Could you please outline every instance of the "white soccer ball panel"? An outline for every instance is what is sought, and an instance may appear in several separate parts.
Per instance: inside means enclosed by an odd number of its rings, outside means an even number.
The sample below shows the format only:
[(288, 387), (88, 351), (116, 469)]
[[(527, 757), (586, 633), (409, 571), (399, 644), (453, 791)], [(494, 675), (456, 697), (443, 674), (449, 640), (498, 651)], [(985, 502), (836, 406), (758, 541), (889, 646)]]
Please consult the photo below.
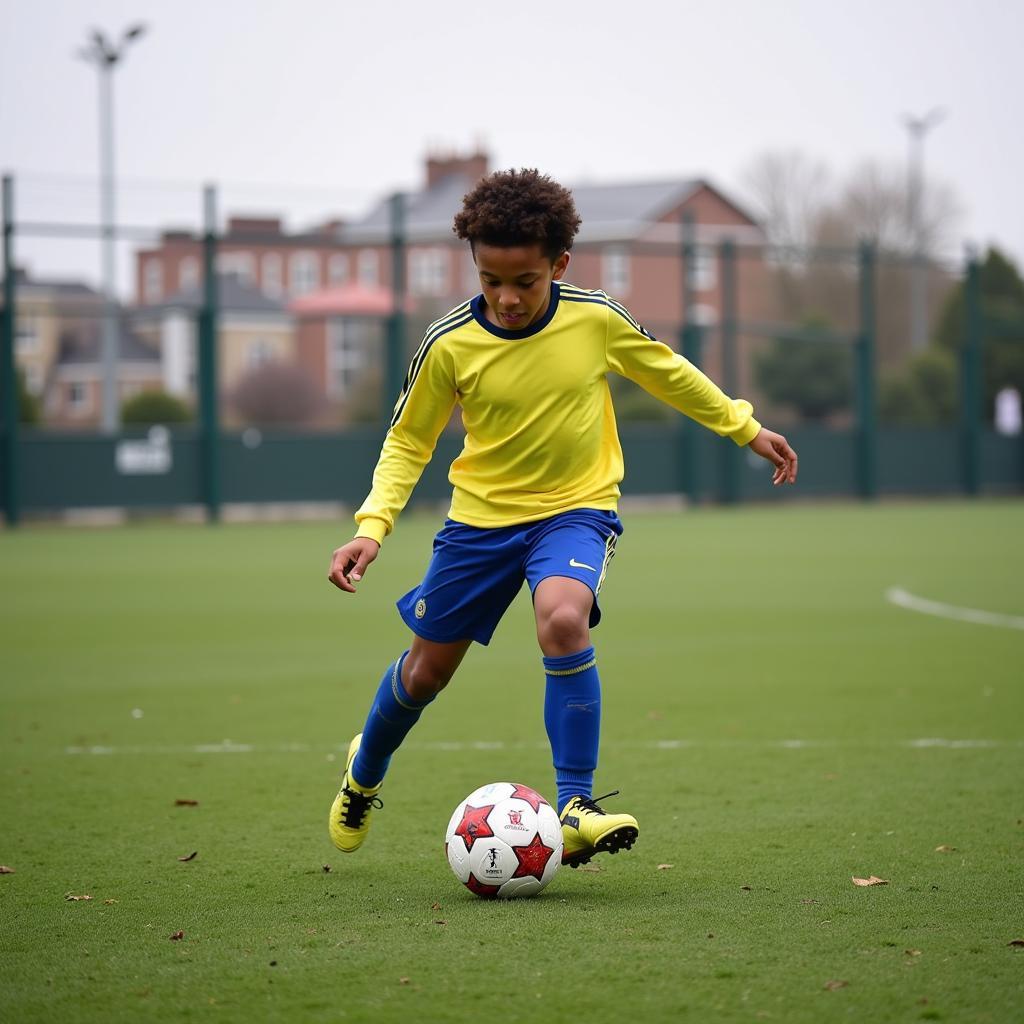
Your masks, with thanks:
[(515, 791), (515, 785), (507, 782), (496, 782), (478, 788), (469, 795), (464, 802), (471, 803), (478, 806), (484, 804), (493, 804), (510, 796)]
[(557, 858), (561, 860), (563, 845), (563, 835), (561, 823), (555, 810), (548, 804), (542, 804), (537, 815), (537, 825), (539, 834), (546, 844), (556, 848)]
[(479, 883), (490, 886), (500, 886), (511, 879), (518, 867), (519, 861), (511, 847), (500, 839), (492, 837), (484, 840), (477, 840), (469, 854), (468, 861), (471, 873)]
[(529, 803), (519, 798), (510, 798), (498, 802), (488, 816), (488, 823), (495, 836), (499, 837), (512, 846), (527, 845), (539, 830), (538, 817)]
[(455, 836), (450, 838), (446, 844), (446, 849), (448, 862), (455, 876), (464, 884), (468, 881), (470, 872), (469, 859), (469, 852), (460, 836)]
[(500, 887), (497, 894), (497, 898), (506, 899), (527, 897), (535, 895), (541, 891), (545, 884), (532, 876), (511, 879)]

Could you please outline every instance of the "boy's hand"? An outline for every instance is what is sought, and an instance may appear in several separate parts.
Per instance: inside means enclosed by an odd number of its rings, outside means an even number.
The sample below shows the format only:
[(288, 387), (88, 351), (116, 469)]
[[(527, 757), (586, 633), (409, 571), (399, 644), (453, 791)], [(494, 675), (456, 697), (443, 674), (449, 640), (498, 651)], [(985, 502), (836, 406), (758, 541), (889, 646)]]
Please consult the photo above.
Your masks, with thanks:
[(356, 593), (354, 583), (359, 582), (369, 564), (376, 559), (381, 546), (371, 538), (359, 537), (334, 550), (328, 578), (336, 586), (345, 592)]
[(798, 458), (796, 453), (781, 434), (762, 428), (748, 446), (752, 451), (773, 463), (776, 467), (772, 479), (773, 485), (778, 485), (783, 483), (794, 484), (797, 478)]

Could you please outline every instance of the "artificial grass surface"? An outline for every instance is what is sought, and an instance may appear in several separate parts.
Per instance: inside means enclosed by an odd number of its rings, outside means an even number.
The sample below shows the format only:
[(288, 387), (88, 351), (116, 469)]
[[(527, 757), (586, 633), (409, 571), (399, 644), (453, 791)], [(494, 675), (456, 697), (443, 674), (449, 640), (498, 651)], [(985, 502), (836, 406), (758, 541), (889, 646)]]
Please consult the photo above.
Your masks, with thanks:
[[(883, 595), (894, 584), (935, 601), (1024, 616), (1020, 503), (716, 510), (669, 516), (631, 515), (602, 600), (606, 622), (594, 633), (605, 690), (600, 791), (623, 790), (612, 802), (638, 815), (642, 837), (632, 852), (594, 860), (601, 872), (562, 871), (539, 899), (503, 904), (481, 902), (455, 883), (443, 858), (443, 830), (453, 806), (478, 784), (508, 778), (554, 794), (541, 714), (543, 684), (527, 600), (521, 595), (489, 649), (476, 649), (395, 758), (367, 846), (348, 858), (329, 846), (325, 822), (347, 740), (360, 726), (377, 678), (406, 638), (391, 601), (421, 575), (436, 519), (406, 518), (353, 599), (325, 582), (330, 551), (348, 535), (348, 523), (210, 528), (148, 525), (106, 531), (36, 528), (0, 535), (0, 620), (4, 705), (0, 734), (3, 805), (0, 862), (16, 870), (0, 878), (0, 1019), (14, 1021), (363, 1021), (570, 1020), (643, 1015), (650, 1020), (1018, 1020), (1024, 986), (1024, 908), (1024, 631), (941, 620), (892, 607)], [(890, 884), (857, 889), (850, 877), (875, 874)]]

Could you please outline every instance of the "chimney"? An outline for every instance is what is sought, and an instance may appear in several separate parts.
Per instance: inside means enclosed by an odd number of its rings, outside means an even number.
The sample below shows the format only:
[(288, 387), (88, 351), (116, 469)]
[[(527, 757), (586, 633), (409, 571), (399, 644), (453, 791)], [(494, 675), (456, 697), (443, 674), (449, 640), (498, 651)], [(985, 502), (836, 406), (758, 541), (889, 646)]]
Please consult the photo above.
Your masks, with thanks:
[(431, 189), (445, 178), (455, 175), (466, 178), (473, 186), (488, 173), (488, 154), (479, 148), (468, 156), (455, 153), (438, 153), (428, 154), (426, 162), (427, 178), (427, 189)]

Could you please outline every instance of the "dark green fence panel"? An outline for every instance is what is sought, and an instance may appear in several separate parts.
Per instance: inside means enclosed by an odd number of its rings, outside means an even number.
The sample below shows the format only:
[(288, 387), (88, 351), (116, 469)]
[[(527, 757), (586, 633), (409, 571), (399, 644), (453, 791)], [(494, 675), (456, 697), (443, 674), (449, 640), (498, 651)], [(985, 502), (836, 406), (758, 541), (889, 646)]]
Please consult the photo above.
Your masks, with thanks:
[(984, 432), (980, 439), (980, 474), (983, 490), (999, 493), (1020, 492), (1024, 483), (1024, 444), (1021, 437), (1008, 437), (991, 432)]
[(168, 507), (200, 503), (203, 499), (200, 483), (199, 440), (193, 432), (172, 435), (169, 442), (170, 462), (167, 472), (123, 472), (118, 469), (117, 450), (121, 444), (147, 444), (146, 434), (116, 438), (93, 435), (83, 436), (23, 431), (20, 442), (21, 452), (19, 483), (24, 509), (34, 511), (50, 511), (97, 507)]
[(380, 447), (382, 431), (375, 427), (341, 434), (312, 434), (282, 431), (267, 432), (247, 431), (240, 435), (222, 435), (220, 447), (223, 501), (235, 503), (289, 501), (336, 501), (357, 505), (365, 496)]
[(962, 432), (956, 428), (941, 429), (909, 428), (889, 428), (878, 431), (878, 478), (880, 491), (884, 493), (907, 494), (956, 493), (962, 489)]
[(680, 472), (679, 447), (682, 442), (675, 424), (666, 423), (633, 423), (624, 425), (619, 429), (625, 464), (625, 477), (620, 489), (625, 495), (650, 494), (655, 495), (683, 491), (684, 485)]

